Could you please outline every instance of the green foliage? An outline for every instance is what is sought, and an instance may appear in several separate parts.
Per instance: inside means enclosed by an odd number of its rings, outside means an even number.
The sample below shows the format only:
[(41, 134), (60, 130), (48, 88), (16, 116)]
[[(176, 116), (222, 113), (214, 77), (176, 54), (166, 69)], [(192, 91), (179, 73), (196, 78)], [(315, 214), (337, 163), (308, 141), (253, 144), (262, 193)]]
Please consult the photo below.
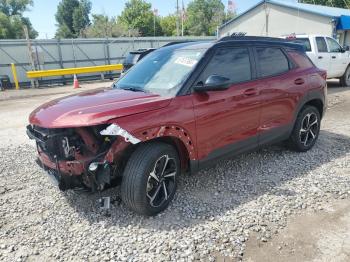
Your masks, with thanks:
[(85, 33), (87, 37), (99, 38), (110, 37), (131, 36), (138, 36), (138, 30), (130, 31), (123, 25), (119, 23), (119, 25), (117, 22), (115, 17), (113, 17), (109, 18), (108, 16), (104, 15), (100, 15), (94, 14), (93, 17), (93, 21), (91, 25), (87, 28)]
[(225, 8), (223, 4), (220, 0), (194, 0), (189, 3), (187, 10), (187, 17), (185, 25), (188, 32), (192, 35), (213, 35), (216, 33), (217, 27), (222, 24), (225, 19)]
[(155, 21), (155, 35), (162, 35), (160, 24), (160, 20), (157, 16), (155, 20), (154, 20), (154, 15), (151, 9), (152, 5), (148, 3), (143, 0), (129, 0), (125, 5), (125, 7), (122, 13), (118, 18), (118, 23), (122, 24), (129, 30), (138, 30), (141, 36), (154, 36), (154, 21)]
[(300, 2), (304, 3), (320, 5), (328, 6), (333, 7), (345, 8), (349, 9), (350, 7), (350, 0), (301, 0)]
[(176, 31), (176, 24), (177, 16), (175, 15), (168, 15), (168, 16), (161, 18), (160, 23), (163, 33), (166, 36), (176, 36), (177, 32)]
[(24, 30), (23, 27), (27, 25), (30, 38), (36, 38), (38, 34), (33, 28), (28, 18), (23, 17), (23, 12), (28, 10), (28, 6), (33, 6), (33, 0), (0, 0), (0, 39), (21, 39), (25, 38)]
[(89, 15), (91, 11), (91, 2), (88, 0), (62, 0), (57, 7), (57, 11), (55, 17), (58, 24), (58, 28), (56, 34), (56, 38), (69, 38), (84, 37), (84, 32), (86, 28), (90, 25)]
[(24, 11), (26, 11), (28, 10), (28, 6), (33, 6), (33, 0), (0, 0), (0, 12), (1, 12), (8, 16), (18, 15), (22, 15)]
[(237, 13), (235, 12), (227, 12), (224, 19), (223, 23), (224, 23), (236, 17), (237, 15)]

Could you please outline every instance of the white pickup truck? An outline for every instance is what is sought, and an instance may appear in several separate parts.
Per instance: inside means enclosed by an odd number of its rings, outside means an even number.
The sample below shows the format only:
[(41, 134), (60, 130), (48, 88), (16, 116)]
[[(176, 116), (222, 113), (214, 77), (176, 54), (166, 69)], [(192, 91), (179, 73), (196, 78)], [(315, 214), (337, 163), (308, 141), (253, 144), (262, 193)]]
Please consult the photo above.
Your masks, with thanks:
[(294, 35), (285, 37), (287, 39), (302, 43), (306, 47), (306, 52), (309, 57), (317, 67), (323, 69), (327, 71), (327, 78), (339, 78), (341, 86), (350, 86), (350, 59), (349, 48), (343, 48), (336, 40), (332, 38), (327, 36), (315, 35)]

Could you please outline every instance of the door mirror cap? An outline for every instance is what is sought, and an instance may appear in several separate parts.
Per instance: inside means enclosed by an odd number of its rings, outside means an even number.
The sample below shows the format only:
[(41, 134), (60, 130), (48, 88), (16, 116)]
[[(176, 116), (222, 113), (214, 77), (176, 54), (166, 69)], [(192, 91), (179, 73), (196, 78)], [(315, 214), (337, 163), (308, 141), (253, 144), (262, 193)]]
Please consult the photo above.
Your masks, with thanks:
[(230, 79), (222, 76), (216, 75), (210, 75), (206, 80), (204, 84), (196, 84), (198, 85), (194, 86), (194, 90), (197, 92), (217, 91), (221, 91), (226, 90), (230, 87)]

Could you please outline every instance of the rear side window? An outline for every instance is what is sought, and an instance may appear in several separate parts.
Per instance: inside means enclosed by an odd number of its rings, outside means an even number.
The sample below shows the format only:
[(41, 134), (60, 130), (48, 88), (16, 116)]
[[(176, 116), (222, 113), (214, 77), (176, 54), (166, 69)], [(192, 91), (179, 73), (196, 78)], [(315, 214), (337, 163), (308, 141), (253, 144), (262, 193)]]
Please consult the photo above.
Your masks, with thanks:
[(280, 48), (272, 48), (266, 47), (268, 48), (257, 48), (258, 65), (260, 70), (260, 76), (263, 77), (276, 75), (280, 74), (289, 70), (289, 62), (287, 58)]
[(299, 43), (303, 45), (304, 45), (305, 49), (306, 52), (310, 52), (311, 51), (311, 47), (310, 40), (307, 38), (296, 38), (298, 39), (294, 40), (294, 42)]
[(137, 63), (139, 58), (140, 58), (141, 54), (137, 53), (129, 53), (126, 58), (124, 62), (124, 64), (135, 64)]
[(318, 52), (328, 52), (327, 47), (327, 45), (325, 39), (322, 37), (316, 37), (316, 41)]
[(200, 81), (204, 82), (209, 76), (214, 74), (222, 76), (230, 79), (231, 83), (237, 83), (246, 81), (251, 80), (251, 67), (250, 63), (249, 52), (247, 48), (228, 48), (226, 49), (219, 49), (215, 54), (203, 72), (200, 78)]
[(293, 50), (288, 52), (289, 55), (297, 65), (301, 68), (309, 68), (314, 67), (314, 65), (311, 61), (309, 57), (304, 53), (303, 53), (296, 51)]

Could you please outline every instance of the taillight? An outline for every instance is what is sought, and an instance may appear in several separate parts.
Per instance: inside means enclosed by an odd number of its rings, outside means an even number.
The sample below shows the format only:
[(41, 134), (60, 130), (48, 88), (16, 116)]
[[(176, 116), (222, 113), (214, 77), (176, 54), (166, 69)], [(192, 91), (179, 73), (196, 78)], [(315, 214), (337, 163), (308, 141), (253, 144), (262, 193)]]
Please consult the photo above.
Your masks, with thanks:
[(320, 71), (319, 73), (321, 77), (325, 80), (327, 80), (327, 72), (325, 71)]

